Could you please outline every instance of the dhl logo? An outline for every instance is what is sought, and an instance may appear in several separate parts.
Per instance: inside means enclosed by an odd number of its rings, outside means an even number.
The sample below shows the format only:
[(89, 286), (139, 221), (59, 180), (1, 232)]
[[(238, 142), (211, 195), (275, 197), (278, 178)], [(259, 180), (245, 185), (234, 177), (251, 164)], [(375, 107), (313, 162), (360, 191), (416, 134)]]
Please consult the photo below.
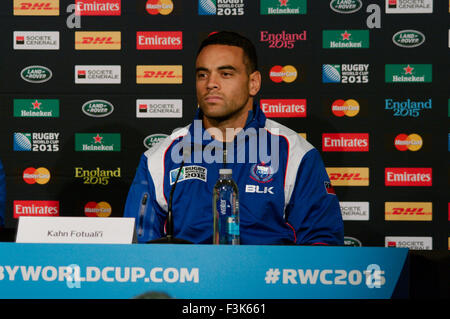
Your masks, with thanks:
[(369, 186), (369, 167), (353, 167), (355, 168), (349, 167), (330, 167), (326, 169), (328, 175), (333, 186)]
[(80, 31), (75, 33), (75, 50), (121, 50), (121, 32), (88, 32)]
[(178, 77), (174, 74), (174, 71), (145, 71), (144, 73), (144, 77), (147, 78), (174, 78)]
[(113, 44), (116, 42), (114, 42), (112, 37), (82, 37), (82, 39), (81, 43), (84, 44)]
[(385, 220), (392, 221), (432, 221), (432, 202), (385, 202)]
[(13, 7), (14, 15), (21, 16), (39, 15), (46, 16), (59, 16), (59, 0), (48, 0), (44, 1), (40, 0), (26, 0), (28, 1), (20, 0), (14, 0)]
[(182, 84), (182, 65), (161, 65), (149, 66), (137, 65), (137, 84), (153, 84), (157, 83), (170, 84)]

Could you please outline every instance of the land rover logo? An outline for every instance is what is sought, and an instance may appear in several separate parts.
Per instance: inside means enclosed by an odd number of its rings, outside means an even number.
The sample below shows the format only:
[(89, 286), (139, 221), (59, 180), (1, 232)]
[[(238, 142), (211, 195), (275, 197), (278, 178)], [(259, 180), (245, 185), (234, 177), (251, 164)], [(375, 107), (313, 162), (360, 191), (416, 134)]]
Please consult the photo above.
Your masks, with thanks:
[(82, 109), (83, 113), (91, 117), (105, 117), (109, 115), (114, 111), (114, 107), (110, 102), (103, 100), (91, 100), (82, 105)]
[(356, 238), (352, 237), (344, 237), (344, 246), (357, 247), (362, 247), (362, 245), (361, 241)]
[(394, 34), (392, 38), (393, 41), (397, 46), (405, 48), (412, 48), (417, 47), (424, 43), (425, 41), (425, 35), (422, 33), (418, 31), (414, 30), (403, 30)]
[(334, 11), (339, 13), (348, 14), (356, 12), (362, 8), (362, 4), (361, 0), (332, 0), (330, 3), (330, 8)]
[(33, 83), (42, 83), (48, 81), (52, 77), (52, 73), (51, 70), (45, 67), (41, 66), (30, 66), (25, 68), (21, 71), (21, 75), (22, 79), (28, 82)]
[(144, 146), (149, 149), (154, 145), (156, 144), (168, 136), (169, 135), (161, 134), (154, 134), (147, 136), (144, 140)]

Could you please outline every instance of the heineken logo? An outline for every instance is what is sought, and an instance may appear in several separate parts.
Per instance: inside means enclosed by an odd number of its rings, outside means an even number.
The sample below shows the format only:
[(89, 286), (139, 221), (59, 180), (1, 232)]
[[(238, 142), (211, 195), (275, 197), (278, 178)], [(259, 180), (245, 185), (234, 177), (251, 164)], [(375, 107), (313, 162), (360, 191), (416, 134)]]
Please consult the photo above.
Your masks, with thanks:
[(52, 75), (52, 71), (49, 69), (43, 66), (30, 66), (23, 69), (20, 74), (23, 80), (24, 80), (31, 83), (42, 83), (47, 81), (51, 79)]
[(14, 99), (13, 105), (14, 109), (14, 117), (36, 117), (55, 118), (59, 117), (59, 100), (55, 99)]
[(103, 100), (93, 100), (86, 102), (82, 107), (82, 112), (88, 116), (93, 117), (105, 117), (109, 115), (114, 111), (114, 107), (110, 102)]
[(385, 69), (385, 83), (427, 83), (432, 82), (432, 64), (386, 64)]
[(299, 15), (307, 13), (307, 0), (260, 0), (260, 15)]
[(369, 48), (369, 30), (323, 30), (323, 48), (330, 49), (350, 49)]
[(121, 137), (119, 133), (75, 133), (75, 151), (121, 151)]
[(392, 38), (393, 43), (400, 47), (407, 48), (412, 48), (417, 47), (421, 45), (425, 42), (425, 35), (422, 33), (418, 31), (414, 30), (403, 30), (394, 34)]
[(158, 143), (162, 140), (166, 138), (169, 135), (161, 134), (154, 134), (150, 135), (145, 138), (143, 143), (145, 147), (149, 149), (153, 146)]
[(330, 3), (330, 8), (334, 11), (338, 13), (346, 14), (350, 14), (358, 11), (362, 8), (362, 4), (361, 0), (332, 0)]

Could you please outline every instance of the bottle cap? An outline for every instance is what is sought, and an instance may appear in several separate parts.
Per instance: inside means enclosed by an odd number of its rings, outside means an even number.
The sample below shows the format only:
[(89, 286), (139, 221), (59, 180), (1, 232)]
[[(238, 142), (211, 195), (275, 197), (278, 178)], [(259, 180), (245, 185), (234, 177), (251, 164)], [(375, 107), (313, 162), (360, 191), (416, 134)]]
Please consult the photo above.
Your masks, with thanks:
[(222, 175), (232, 175), (232, 169), (219, 169), (219, 174)]

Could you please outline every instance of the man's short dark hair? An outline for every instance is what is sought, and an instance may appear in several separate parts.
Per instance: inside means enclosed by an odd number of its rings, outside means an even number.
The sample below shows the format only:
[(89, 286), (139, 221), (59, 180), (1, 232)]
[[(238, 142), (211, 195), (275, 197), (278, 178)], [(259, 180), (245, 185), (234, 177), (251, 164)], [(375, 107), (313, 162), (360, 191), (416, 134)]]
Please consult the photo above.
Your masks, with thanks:
[(221, 31), (214, 33), (210, 34), (207, 38), (203, 40), (197, 52), (197, 57), (203, 48), (209, 45), (214, 45), (214, 44), (234, 46), (242, 48), (244, 52), (244, 63), (246, 64), (249, 74), (250, 74), (257, 70), (257, 57), (256, 50), (252, 42), (247, 38), (235, 32), (229, 31)]

